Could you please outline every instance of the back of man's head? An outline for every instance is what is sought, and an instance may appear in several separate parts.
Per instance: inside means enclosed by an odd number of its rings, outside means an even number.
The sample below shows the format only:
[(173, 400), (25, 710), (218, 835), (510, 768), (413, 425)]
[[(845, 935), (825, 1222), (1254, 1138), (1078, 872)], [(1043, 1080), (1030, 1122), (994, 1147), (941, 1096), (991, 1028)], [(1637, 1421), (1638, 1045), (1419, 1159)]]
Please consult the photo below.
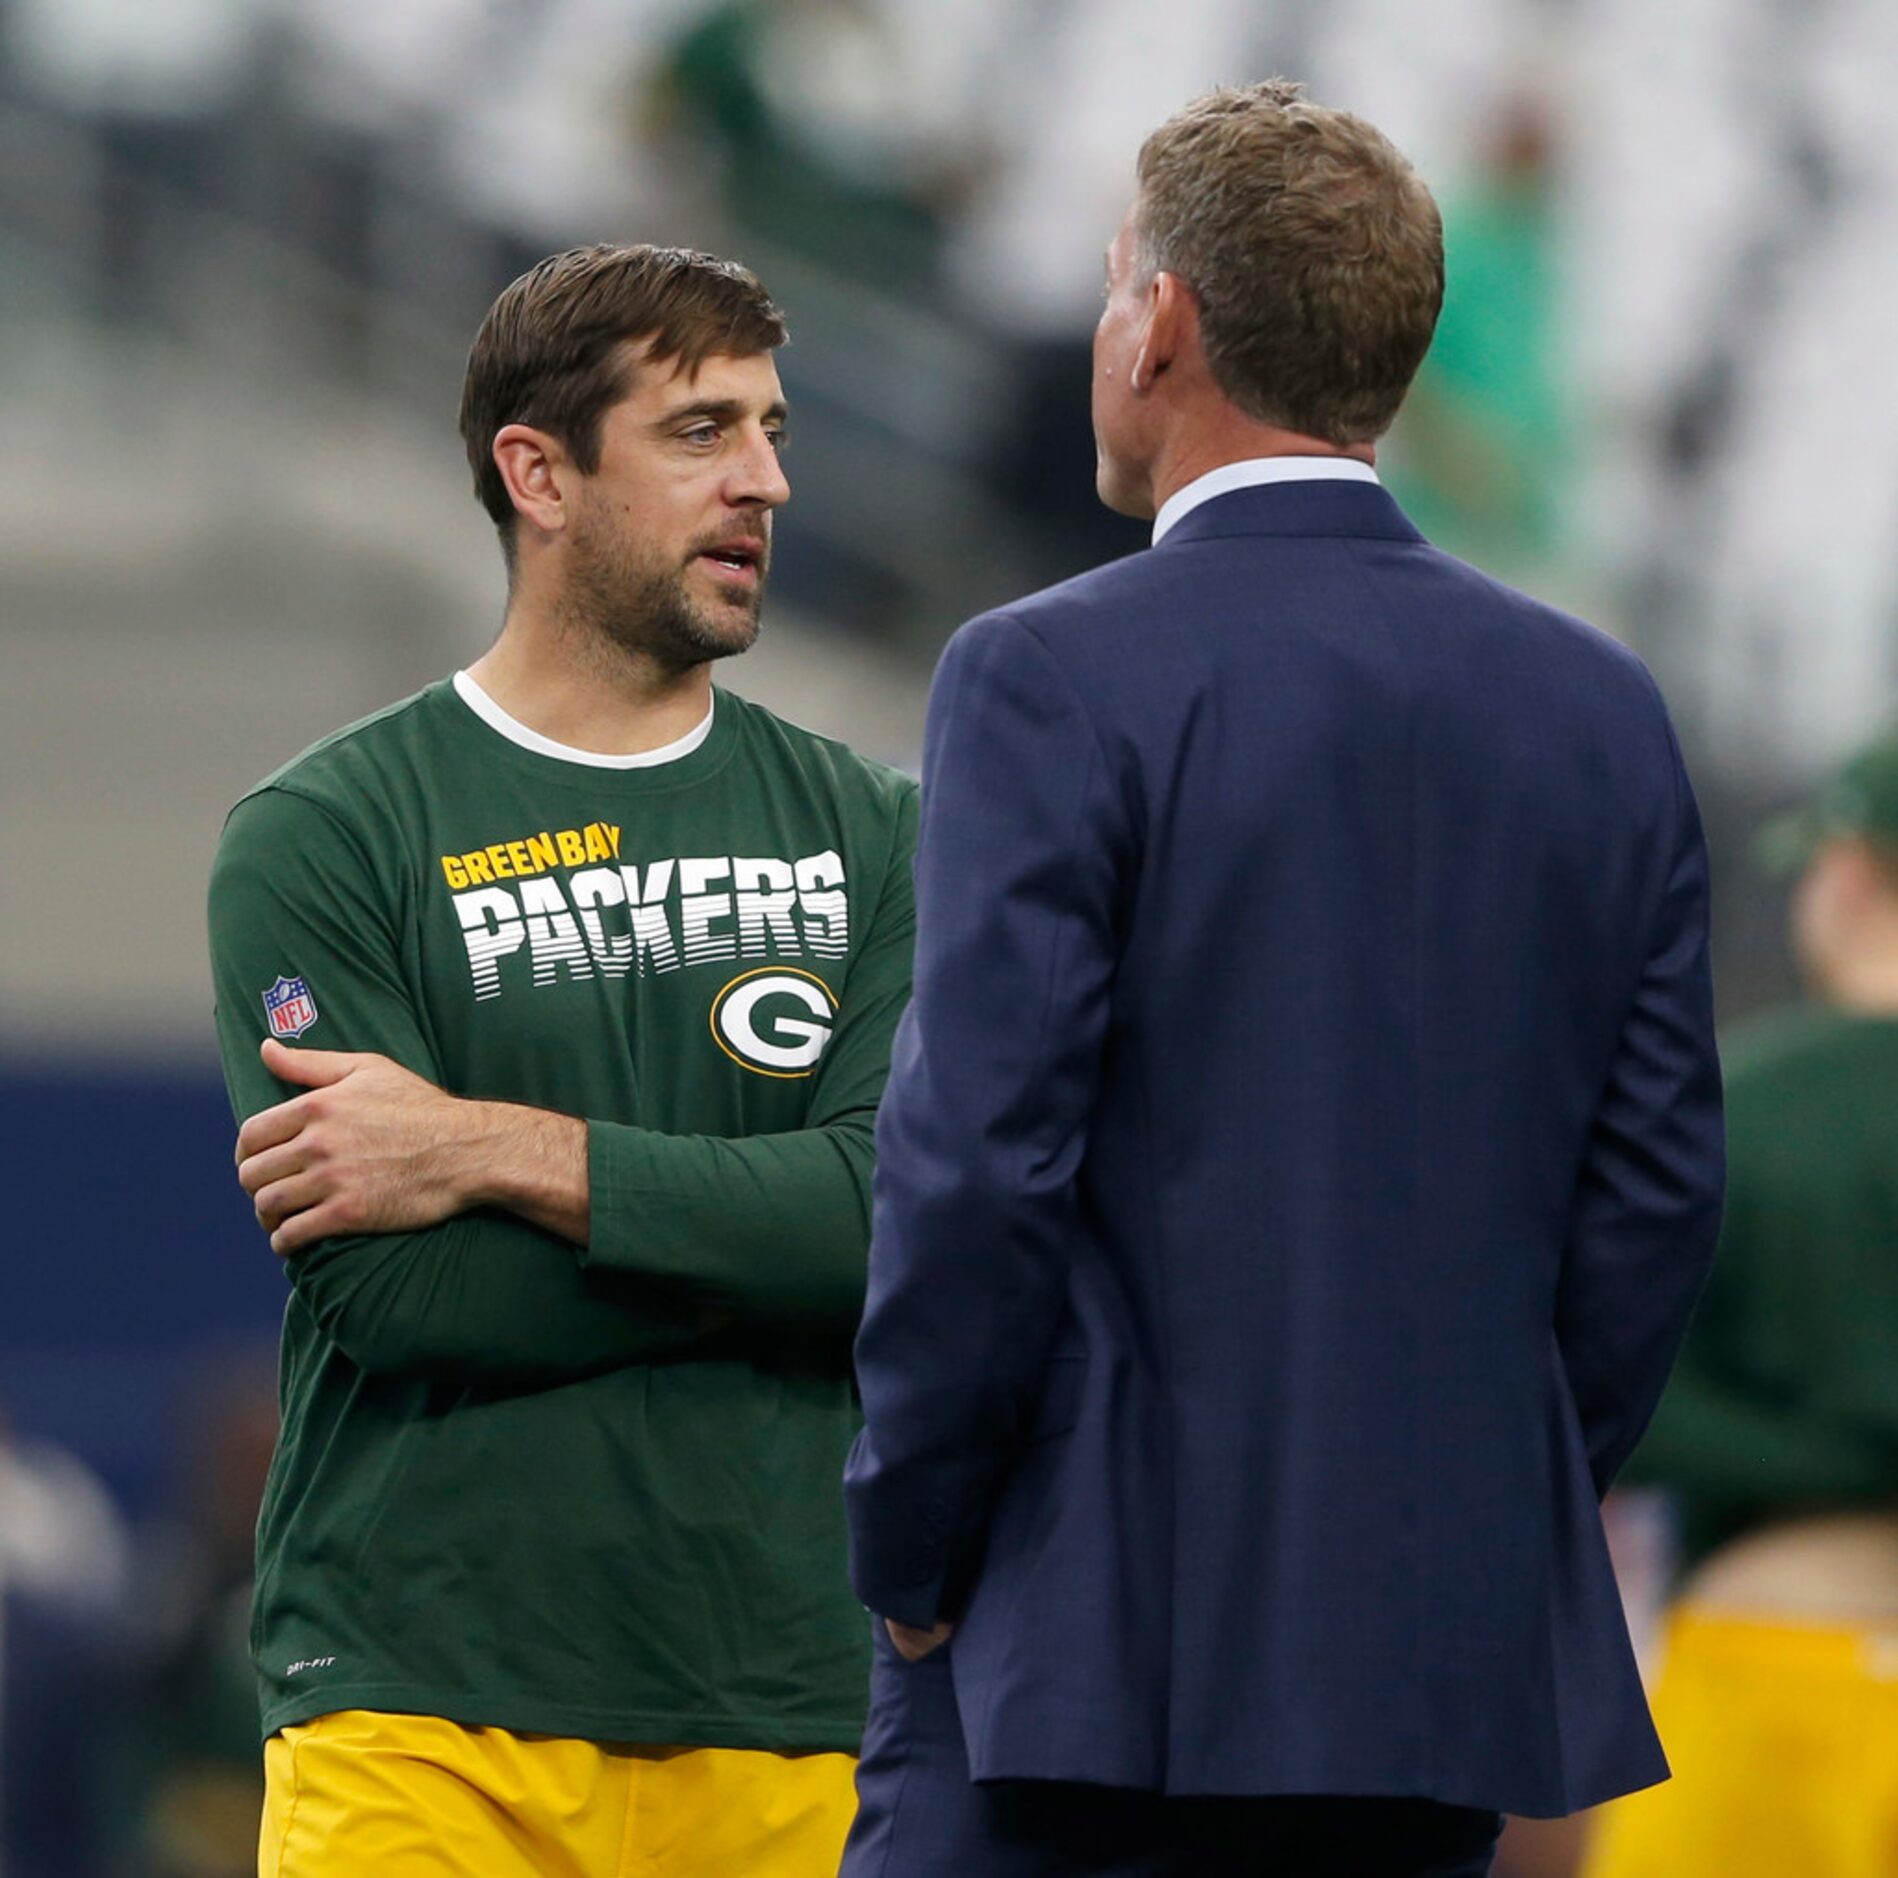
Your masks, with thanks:
[(1408, 162), (1380, 132), (1356, 117), (1306, 101), (1298, 85), (1278, 79), (1244, 88), (1221, 88), (1193, 101), (1148, 137), (1140, 152), (1135, 230), (1140, 269), (1174, 274), (1195, 295), (1207, 365), (1224, 397), (1250, 418), (1342, 447), (1371, 442), (1389, 427), (1430, 343), (1443, 296), (1442, 224), (1433, 198)]

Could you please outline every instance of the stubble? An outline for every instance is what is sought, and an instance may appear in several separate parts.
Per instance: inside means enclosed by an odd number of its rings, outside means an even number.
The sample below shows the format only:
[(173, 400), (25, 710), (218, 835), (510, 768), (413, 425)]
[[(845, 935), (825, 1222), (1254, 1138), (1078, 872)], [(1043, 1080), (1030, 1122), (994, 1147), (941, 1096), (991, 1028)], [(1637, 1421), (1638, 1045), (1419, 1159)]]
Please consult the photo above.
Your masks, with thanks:
[[(698, 601), (686, 586), (688, 566), (656, 566), (620, 533), (590, 520), (571, 544), (564, 608), (572, 625), (603, 652), (653, 663), (670, 672), (747, 652), (758, 636), (769, 559), (759, 565), (757, 582), (748, 590), (720, 592), (708, 602)], [(769, 542), (768, 519), (759, 519), (748, 531)], [(719, 542), (715, 535), (695, 545), (692, 557)]]

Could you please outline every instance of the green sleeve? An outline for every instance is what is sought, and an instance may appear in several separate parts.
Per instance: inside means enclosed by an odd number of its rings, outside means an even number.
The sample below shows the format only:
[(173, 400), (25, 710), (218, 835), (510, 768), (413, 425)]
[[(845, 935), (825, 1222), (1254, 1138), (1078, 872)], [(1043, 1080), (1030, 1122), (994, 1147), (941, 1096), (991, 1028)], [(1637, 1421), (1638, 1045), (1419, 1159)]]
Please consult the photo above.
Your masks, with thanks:
[[(1627, 1469), (1629, 1481), (1668, 1487), (1679, 1495), (1692, 1528), (1711, 1532), (1770, 1510), (1880, 1496), (1893, 1478), (1893, 1443), (1871, 1415), (1848, 1424), (1756, 1378), (1744, 1352), (1798, 1334), (1796, 1327), (1773, 1320), (1774, 1264), (1800, 1254), (1773, 1225), (1773, 1210), (1753, 1182), (1753, 1158), (1736, 1138), (1719, 1249), (1712, 1273), (1654, 1421)], [(1793, 1367), (1805, 1373), (1824, 1356), (1820, 1352), (1799, 1352)]]
[(1685, 1348), (1655, 1421), (1628, 1469), (1628, 1481), (1670, 1486), (1714, 1517), (1730, 1517), (1767, 1508), (1867, 1498), (1887, 1487), (1893, 1473), (1889, 1449), (1854, 1430), (1789, 1415), (1759, 1402), (1721, 1373), (1713, 1353), (1690, 1344)]
[(834, 1031), (814, 1077), (806, 1126), (794, 1132), (738, 1138), (670, 1135), (596, 1120), (589, 1124), (590, 1244), (577, 1254), (586, 1268), (664, 1279), (683, 1296), (736, 1319), (765, 1319), (852, 1330), (861, 1314), (866, 1279), (875, 1114), (887, 1076), (893, 1033), (909, 997), (915, 921), (913, 877), (917, 798), (912, 787), (902, 796), (891, 853), (870, 927), (843, 991)]
[[(289, 1283), (322, 1330), (365, 1372), (423, 1375), (500, 1388), (539, 1388), (662, 1356), (681, 1349), (695, 1334), (682, 1306), (623, 1283), (605, 1291), (577, 1268), (565, 1241), (507, 1215), (481, 1210), (422, 1231), (329, 1238), (288, 1260)], [(439, 1084), (443, 1079), (403, 966), (401, 922), (365, 848), (327, 808), (280, 786), (246, 798), (227, 821), (210, 882), (209, 921), (218, 1035), (232, 1107), (240, 1121), (298, 1092), (266, 1073), (257, 1050), (268, 1029), (262, 994), (281, 976), (306, 979), (319, 1011), (316, 1024), (300, 1041), (317, 1048), (380, 1053)]]

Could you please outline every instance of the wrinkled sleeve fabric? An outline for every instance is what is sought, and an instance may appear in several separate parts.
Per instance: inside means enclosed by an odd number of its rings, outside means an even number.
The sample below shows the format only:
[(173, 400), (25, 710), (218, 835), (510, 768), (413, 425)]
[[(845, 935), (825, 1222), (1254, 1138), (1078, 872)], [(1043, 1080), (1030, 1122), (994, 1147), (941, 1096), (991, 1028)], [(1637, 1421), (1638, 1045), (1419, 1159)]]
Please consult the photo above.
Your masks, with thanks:
[(887, 861), (864, 943), (841, 990), (835, 1024), (813, 1078), (806, 1125), (796, 1131), (736, 1138), (669, 1134), (596, 1120), (589, 1124), (590, 1241), (576, 1255), (585, 1270), (663, 1281), (676, 1295), (724, 1318), (788, 1323), (849, 1333), (858, 1323), (864, 1296), (876, 1111), (889, 1070), (892, 1035), (909, 996), (916, 920), (913, 877), (918, 801), (912, 784), (898, 797)]
[(1721, 1219), (1725, 1162), (1721, 1081), (1715, 1039), (1709, 949), (1709, 862), (1692, 790), (1671, 727), (1665, 730), (1673, 798), (1646, 961), (1614, 1051), (1580, 1170), (1557, 1296), (1557, 1339), (1598, 1494), (1606, 1493), (1652, 1418), (1712, 1261)]
[[(322, 1330), (365, 1373), (414, 1375), (500, 1389), (542, 1387), (677, 1353), (696, 1336), (693, 1314), (674, 1299), (592, 1286), (576, 1267), (565, 1242), (509, 1215), (484, 1209), (421, 1231), (328, 1238), (287, 1260), (289, 1283)], [(304, 1039), (310, 1047), (380, 1053), (438, 1084), (443, 1079), (403, 970), (397, 916), (364, 851), (328, 806), (274, 786), (240, 802), (227, 822), (211, 877), (208, 913), (218, 1036), (232, 1107), (239, 1121), (298, 1092), (265, 1071), (257, 1050), (268, 1029), (262, 994), (281, 976), (305, 978), (316, 1001), (317, 1023)]]
[(1069, 677), (1033, 632), (1003, 612), (971, 621), (950, 642), (931, 689), (917, 876), (918, 942), (915, 995), (897, 1035), (890, 1086), (880, 1115), (868, 1303), (855, 1351), (866, 1424), (846, 1470), (853, 1582), (861, 1599), (879, 1613), (923, 1626), (956, 1614), (980, 1554), (989, 1514), (1064, 1312), (1081, 1169), (1113, 993), (1122, 884), (1132, 866), (1129, 821), (1094, 726)]

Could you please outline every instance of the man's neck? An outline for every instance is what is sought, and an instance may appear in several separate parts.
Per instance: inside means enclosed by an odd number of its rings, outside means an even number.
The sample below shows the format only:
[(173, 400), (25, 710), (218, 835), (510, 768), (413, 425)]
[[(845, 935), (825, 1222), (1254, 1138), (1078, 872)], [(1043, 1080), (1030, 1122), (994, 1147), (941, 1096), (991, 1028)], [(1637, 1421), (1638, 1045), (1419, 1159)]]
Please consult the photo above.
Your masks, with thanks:
[(659, 749), (687, 735), (704, 720), (711, 704), (710, 662), (677, 669), (602, 642), (592, 630), (521, 605), (517, 595), (496, 645), (468, 668), (469, 676), (510, 716), (551, 741), (597, 755), (626, 756)]
[(1214, 470), (1233, 463), (1282, 456), (1343, 458), (1375, 465), (1376, 453), (1374, 443), (1340, 447), (1310, 436), (1247, 419), (1229, 407), (1215, 421), (1182, 426), (1163, 444), (1152, 474), (1152, 505), (1156, 515), (1172, 495)]

